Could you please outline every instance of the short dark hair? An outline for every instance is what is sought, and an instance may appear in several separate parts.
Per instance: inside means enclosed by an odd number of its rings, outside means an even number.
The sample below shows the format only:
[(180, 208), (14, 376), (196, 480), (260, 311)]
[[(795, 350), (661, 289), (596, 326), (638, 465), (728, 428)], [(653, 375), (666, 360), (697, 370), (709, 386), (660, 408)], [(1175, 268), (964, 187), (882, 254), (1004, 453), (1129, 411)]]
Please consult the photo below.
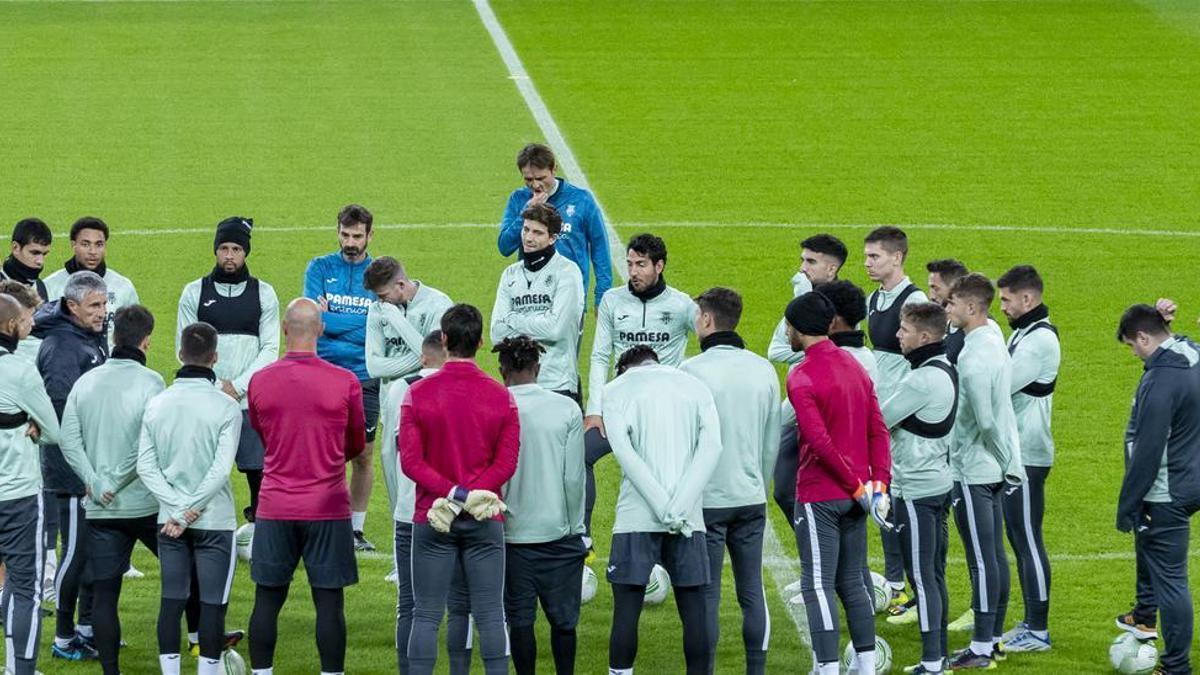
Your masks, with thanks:
[(541, 203), (537, 203), (529, 206), (522, 211), (521, 216), (522, 220), (530, 220), (543, 224), (547, 229), (550, 235), (556, 236), (561, 233), (562, 225), (562, 219), (557, 210), (552, 205)]
[(836, 258), (839, 262), (839, 266), (844, 265), (848, 257), (848, 249), (842, 241), (833, 235), (823, 233), (811, 236), (803, 240), (800, 245), (802, 249), (806, 249)]
[(887, 251), (891, 253), (899, 252), (902, 254), (902, 258), (907, 256), (908, 250), (908, 246), (906, 233), (899, 228), (892, 226), (881, 226), (871, 231), (864, 239), (864, 243), (878, 243)]
[(620, 376), (630, 368), (649, 361), (659, 362), (658, 356), (654, 349), (647, 345), (635, 345), (624, 352), (619, 356), (616, 369), (616, 375)]
[(1117, 329), (1116, 338), (1118, 342), (1135, 339), (1137, 333), (1141, 332), (1154, 336), (1160, 336), (1169, 335), (1171, 331), (1167, 322), (1155, 307), (1145, 304), (1135, 304), (1126, 309), (1121, 316)]
[(556, 162), (553, 151), (547, 145), (536, 143), (530, 143), (523, 147), (519, 152), (517, 156), (517, 167), (520, 171), (529, 166), (541, 169), (555, 170)]
[(901, 309), (901, 315), (902, 321), (907, 321), (913, 324), (918, 330), (928, 332), (940, 339), (944, 337), (947, 329), (948, 319), (945, 309), (939, 304), (934, 302), (917, 302), (903, 305)]
[(141, 305), (136, 304), (120, 308), (114, 315), (113, 343), (115, 347), (136, 348), (154, 331), (155, 319), (150, 310)]
[(652, 263), (657, 263), (661, 261), (665, 264), (667, 260), (667, 249), (665, 243), (660, 237), (647, 233), (643, 233), (634, 236), (629, 242), (627, 246), (627, 251), (632, 251), (650, 258)]
[(404, 275), (404, 267), (396, 258), (389, 256), (382, 256), (374, 259), (367, 267), (363, 274), (363, 284), (366, 289), (374, 292), (384, 287), (400, 276)]
[(866, 318), (866, 297), (862, 290), (850, 281), (844, 280), (837, 280), (825, 283), (818, 284), (813, 290), (822, 294), (832, 303), (836, 315), (840, 317), (850, 326), (856, 326)]
[(440, 325), (445, 338), (447, 353), (450, 357), (465, 358), (474, 358), (482, 339), (483, 327), (482, 313), (475, 307), (468, 304), (456, 304), (446, 311), (442, 317)]
[(12, 233), (11, 241), (18, 244), (22, 248), (33, 243), (49, 246), (52, 242), (53, 236), (51, 231), (45, 222), (40, 219), (31, 217), (23, 219), (17, 222)]
[(439, 329), (434, 329), (422, 340), (422, 352), (428, 352), (435, 351), (442, 354), (445, 354), (445, 347), (442, 343), (443, 332)]
[(997, 287), (1006, 288), (1014, 292), (1031, 291), (1042, 293), (1044, 288), (1043, 280), (1037, 270), (1031, 265), (1018, 265), (1005, 272), (997, 281)]
[(352, 203), (343, 207), (338, 213), (337, 220), (339, 228), (347, 228), (352, 227), (358, 224), (362, 224), (365, 228), (366, 232), (371, 232), (373, 223), (373, 217), (370, 211), (365, 207), (361, 205)]
[(212, 325), (205, 322), (195, 322), (185, 327), (181, 333), (180, 342), (180, 359), (187, 365), (206, 365), (212, 362), (216, 354), (218, 343), (218, 332)]
[(718, 330), (727, 331), (734, 330), (738, 326), (743, 309), (743, 302), (741, 296), (734, 290), (722, 287), (715, 287), (705, 291), (694, 299), (701, 311), (713, 315), (715, 322), (715, 326)]
[(979, 273), (970, 273), (955, 281), (949, 291), (949, 297), (964, 297), (980, 303), (985, 309), (990, 306), (995, 294), (994, 288), (990, 280), (985, 276)]
[(13, 298), (24, 307), (28, 309), (36, 309), (41, 303), (41, 299), (34, 289), (20, 282), (10, 279), (0, 280), (0, 295), (7, 295)]
[(74, 242), (81, 231), (86, 229), (90, 229), (100, 231), (103, 235), (106, 242), (109, 238), (110, 234), (108, 225), (100, 218), (91, 216), (85, 216), (76, 220), (71, 226), (69, 236), (70, 241)]
[(932, 260), (926, 264), (926, 269), (929, 274), (938, 274), (942, 282), (947, 285), (953, 284), (953, 282), (969, 273), (968, 269), (961, 261), (951, 258)]
[(509, 372), (521, 372), (530, 370), (539, 363), (540, 355), (546, 349), (530, 337), (521, 335), (506, 338), (492, 348), (492, 352), (498, 354), (498, 358), (501, 368)]

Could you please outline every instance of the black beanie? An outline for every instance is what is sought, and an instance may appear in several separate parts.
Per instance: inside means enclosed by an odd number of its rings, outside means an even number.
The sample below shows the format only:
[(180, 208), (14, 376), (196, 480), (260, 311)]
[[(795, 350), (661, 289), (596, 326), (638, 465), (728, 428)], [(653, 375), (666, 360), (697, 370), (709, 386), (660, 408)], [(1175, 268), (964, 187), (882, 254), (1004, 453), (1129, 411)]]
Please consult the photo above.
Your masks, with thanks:
[(223, 243), (233, 243), (242, 247), (248, 256), (251, 250), (251, 231), (254, 223), (251, 219), (240, 217), (230, 217), (220, 222), (217, 227), (214, 242), (214, 252)]
[(835, 313), (834, 305), (826, 296), (818, 292), (809, 292), (794, 298), (788, 305), (784, 313), (786, 319), (791, 326), (802, 335), (815, 336), (822, 336), (827, 335)]

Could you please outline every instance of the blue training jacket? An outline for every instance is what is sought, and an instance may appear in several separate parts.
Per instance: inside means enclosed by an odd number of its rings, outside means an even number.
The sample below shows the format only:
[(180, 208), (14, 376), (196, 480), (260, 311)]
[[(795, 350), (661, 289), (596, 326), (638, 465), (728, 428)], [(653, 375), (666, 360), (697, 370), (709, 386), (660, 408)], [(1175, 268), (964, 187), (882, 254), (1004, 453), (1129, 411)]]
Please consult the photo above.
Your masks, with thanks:
[(326, 299), (329, 309), (321, 315), (325, 325), (324, 332), (318, 341), (318, 355), (330, 363), (350, 370), (361, 380), (369, 380), (365, 360), (365, 344), (368, 307), (376, 295), (363, 287), (363, 275), (372, 258), (368, 255), (362, 262), (354, 264), (346, 263), (340, 251), (315, 258), (309, 264), (305, 273), (303, 295), (314, 300)]
[[(587, 190), (574, 185), (558, 177), (559, 187), (547, 202), (558, 211), (563, 221), (562, 230), (555, 247), (557, 252), (572, 260), (581, 269), (585, 298), (589, 280), (589, 263), (595, 270), (594, 306), (598, 306), (604, 294), (612, 286), (612, 271), (609, 245), (605, 223), (592, 194)], [(520, 250), (523, 220), (520, 215), (533, 193), (527, 186), (516, 190), (510, 195), (500, 227), (498, 246), (501, 255), (508, 256)]]

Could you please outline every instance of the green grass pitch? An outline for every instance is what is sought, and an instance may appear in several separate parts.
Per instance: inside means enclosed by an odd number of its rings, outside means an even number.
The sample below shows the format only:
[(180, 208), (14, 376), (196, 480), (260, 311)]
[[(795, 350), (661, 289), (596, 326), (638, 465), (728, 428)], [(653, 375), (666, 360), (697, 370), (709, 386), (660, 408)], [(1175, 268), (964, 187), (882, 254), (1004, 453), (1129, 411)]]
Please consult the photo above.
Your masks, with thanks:
[[(761, 352), (786, 300), (801, 237), (825, 229), (845, 239), (853, 251), (844, 276), (865, 286), (859, 244), (870, 223), (910, 224), (910, 273), (923, 284), (923, 262), (951, 255), (994, 277), (1014, 263), (1033, 262), (1048, 280), (1047, 302), (1062, 333), (1063, 363), (1054, 416), (1059, 459), (1050, 480), (1046, 529), (1054, 572), (1051, 653), (1012, 656), (1000, 669), (1034, 673), (1106, 673), (1112, 617), (1132, 600), (1131, 541), (1112, 527), (1121, 470), (1121, 437), (1140, 366), (1113, 338), (1116, 317), (1125, 305), (1167, 295), (1181, 300), (1183, 333), (1200, 310), (1200, 283), (1191, 268), (1200, 243), (1200, 135), (1200, 5), (1178, 0), (647, 3), (503, 2), (494, 9), (622, 237), (652, 229), (669, 242), (669, 283), (694, 294), (717, 283), (734, 287), (747, 298), (742, 333)], [(39, 214), (61, 233), (80, 214), (102, 215), (114, 229), (109, 263), (132, 279), (160, 322), (150, 362), (167, 376), (174, 370), (171, 333), (179, 290), (212, 267), (210, 227), (227, 214), (251, 215), (258, 223), (250, 269), (275, 285), (283, 301), (298, 294), (306, 260), (334, 249), (333, 215), (349, 200), (369, 205), (379, 222), (424, 226), (379, 229), (371, 251), (399, 256), (421, 280), (488, 310), (503, 261), (494, 246), (493, 224), (516, 181), (515, 151), (541, 136), (470, 2), (117, 2), (0, 2), (0, 224)], [(394, 589), (382, 580), (391, 563), (383, 556), (360, 559), (361, 584), (348, 590), (349, 673), (393, 673)], [(135, 562), (148, 576), (126, 584), (122, 604), (125, 673), (157, 673), (154, 638), (159, 578), (153, 557), (140, 550)], [(301, 579), (283, 614), (276, 672), (313, 672), (317, 667), (310, 602)], [(643, 614), (638, 672), (682, 672), (679, 624), (670, 602)], [(604, 583), (580, 622), (579, 673), (604, 672), (611, 597)], [(773, 627), (769, 673), (803, 673), (809, 657), (770, 582)], [(727, 590), (717, 672), (737, 673), (741, 665), (739, 616)], [(610, 458), (599, 465), (598, 548), (605, 555), (618, 468)], [(879, 622), (900, 667), (919, 657), (917, 632)], [(228, 624), (246, 626), (254, 593), (244, 566), (239, 569)], [(379, 484), (367, 526), (369, 538), (389, 550), (390, 520)], [(969, 601), (960, 547), (951, 547), (951, 611), (956, 616)], [(47, 673), (94, 672), (97, 666), (51, 662), (46, 629), (40, 669)], [(795, 543), (772, 505), (775, 530), (790, 556)], [(57, 269), (70, 250), (57, 238), (49, 266)], [(552, 668), (543, 632), (542, 669)], [(1014, 576), (1013, 620), (1021, 612)]]

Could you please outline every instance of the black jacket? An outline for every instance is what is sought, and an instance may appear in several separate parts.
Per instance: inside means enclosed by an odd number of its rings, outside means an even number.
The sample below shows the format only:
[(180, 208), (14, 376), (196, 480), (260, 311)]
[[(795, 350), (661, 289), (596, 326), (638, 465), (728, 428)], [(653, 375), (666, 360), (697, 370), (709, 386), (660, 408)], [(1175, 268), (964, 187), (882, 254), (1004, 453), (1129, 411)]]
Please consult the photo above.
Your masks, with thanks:
[[(83, 374), (105, 362), (108, 357), (107, 339), (104, 332), (94, 332), (76, 325), (67, 311), (65, 301), (60, 299), (44, 305), (35, 313), (33, 335), (42, 340), (37, 359), (37, 367), (60, 423), (68, 396), (74, 384)], [(66, 462), (58, 445), (44, 445), (42, 469), (45, 489), (61, 493), (84, 495), (84, 485)]]
[(1138, 387), (1125, 437), (1126, 453), (1126, 470), (1118, 502), (1117, 527), (1124, 532), (1133, 529), (1141, 517), (1144, 501), (1157, 486), (1159, 492), (1165, 480), (1166, 494), (1160, 496), (1193, 511), (1200, 507), (1200, 346), (1185, 337), (1178, 337), (1164, 344), (1147, 361)]

